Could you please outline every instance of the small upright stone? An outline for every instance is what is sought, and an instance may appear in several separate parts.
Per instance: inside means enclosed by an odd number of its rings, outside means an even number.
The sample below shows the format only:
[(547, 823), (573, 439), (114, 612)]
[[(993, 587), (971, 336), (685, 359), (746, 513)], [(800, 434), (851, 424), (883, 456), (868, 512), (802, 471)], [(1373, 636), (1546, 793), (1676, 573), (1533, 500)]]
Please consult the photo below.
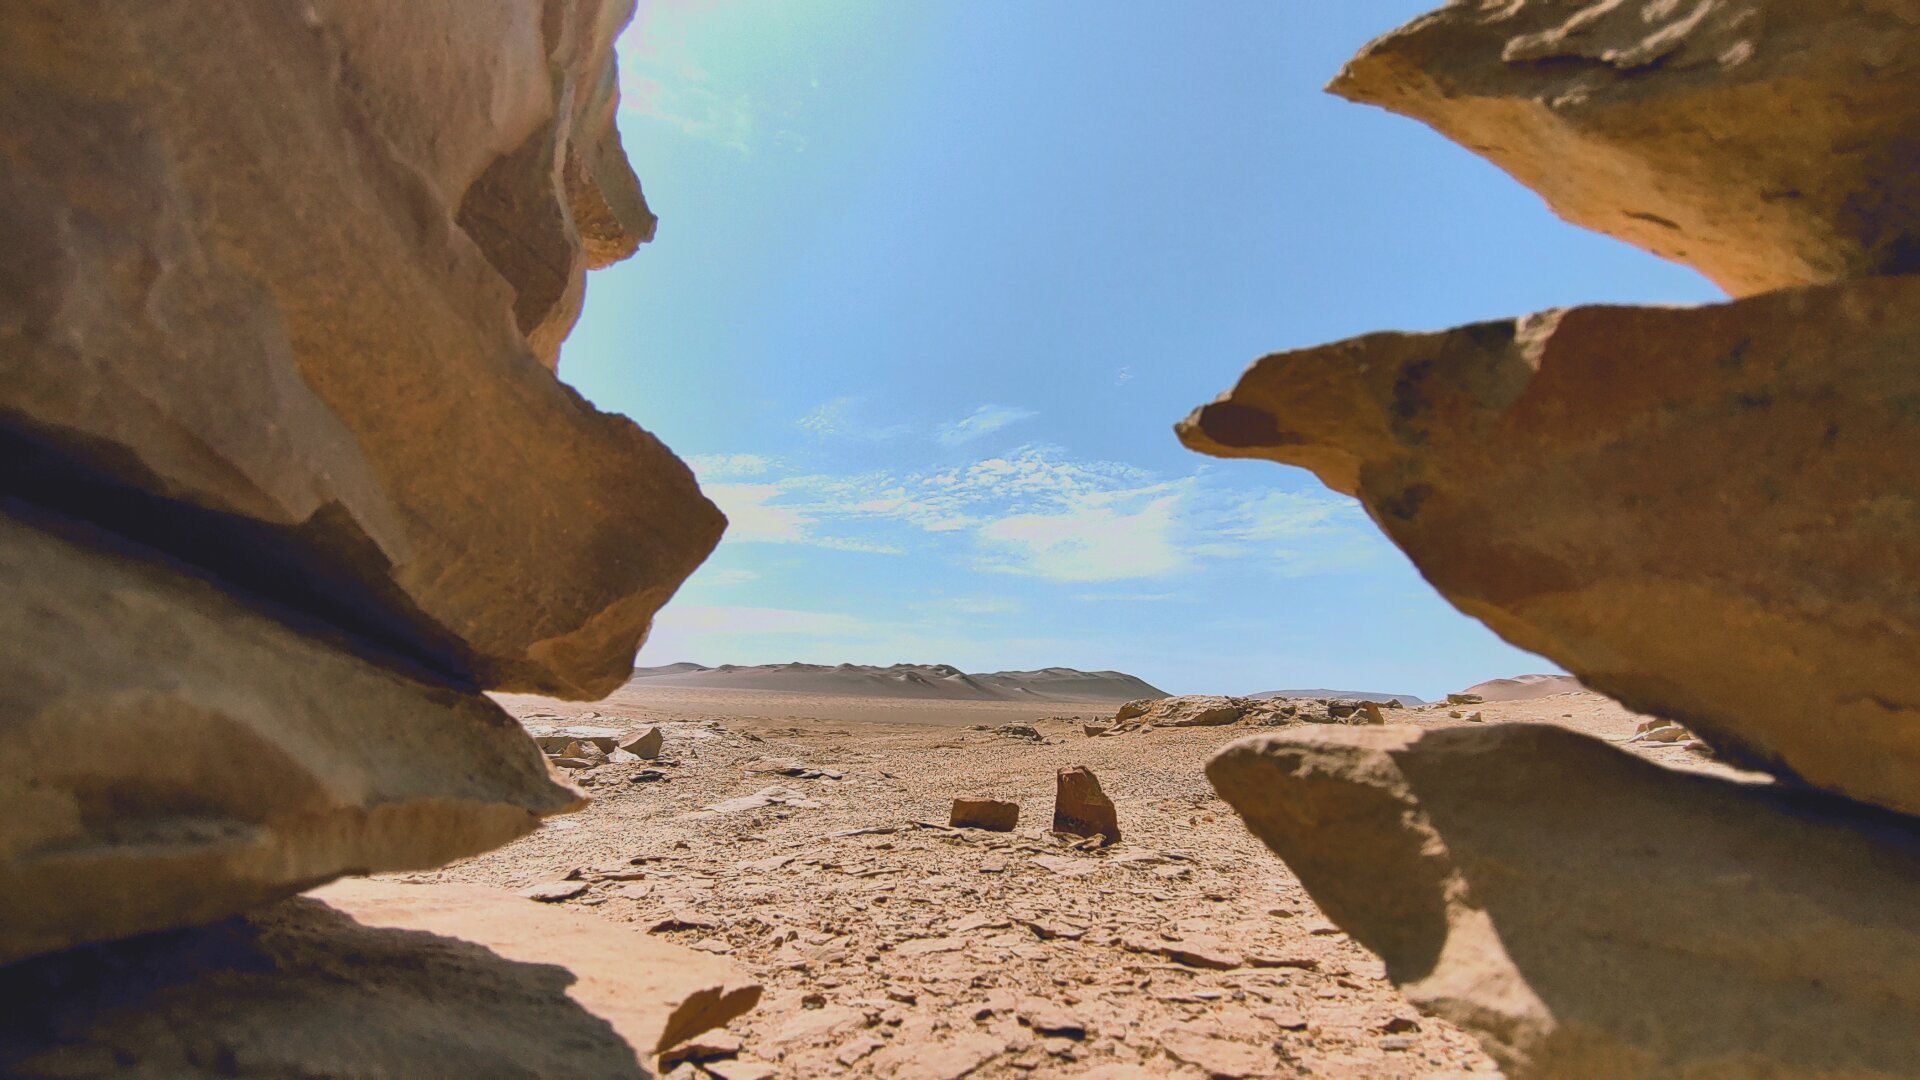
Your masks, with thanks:
[(956, 798), (951, 805), (950, 826), (956, 828), (972, 828), (1000, 832), (1012, 832), (1018, 824), (1020, 809), (1018, 803), (991, 799), (974, 799)]
[(656, 760), (663, 749), (664, 736), (658, 726), (653, 726), (635, 735), (622, 744), (618, 748), (645, 760)]
[(1117, 842), (1121, 836), (1115, 805), (1102, 791), (1094, 773), (1082, 765), (1058, 770), (1056, 784), (1056, 803), (1052, 828), (1054, 832), (1087, 837), (1104, 837), (1107, 843)]

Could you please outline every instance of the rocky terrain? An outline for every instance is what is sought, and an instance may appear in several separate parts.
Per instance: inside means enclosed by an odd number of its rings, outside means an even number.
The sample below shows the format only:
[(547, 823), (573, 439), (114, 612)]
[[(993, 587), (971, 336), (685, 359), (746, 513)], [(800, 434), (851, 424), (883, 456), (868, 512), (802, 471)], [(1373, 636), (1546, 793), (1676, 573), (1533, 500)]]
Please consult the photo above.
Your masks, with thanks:
[[(1218, 727), (1143, 729), (1125, 738), (1088, 737), (1082, 725), (1111, 723), (1112, 707), (1085, 703), (1069, 715), (1024, 714), (1038, 741), (1000, 731), (1008, 714), (993, 702), (973, 706), (986, 728), (844, 718), (845, 699), (794, 697), (782, 718), (731, 718), (689, 696), (670, 709), (506, 699), (538, 736), (603, 734), (615, 747), (650, 729), (661, 733), (656, 757), (568, 770), (595, 801), (503, 849), (409, 881), (480, 883), (525, 893), (730, 960), (766, 989), (760, 1005), (719, 1035), (702, 1038), (682, 1076), (877, 1077), (1427, 1075), (1491, 1072), (1493, 1064), (1464, 1032), (1411, 1010), (1372, 955), (1326, 920), (1286, 864), (1269, 857), (1208, 785), (1199, 765), (1216, 749), (1259, 729), (1249, 720)], [(1508, 704), (1403, 710), (1395, 718), (1434, 732), (1505, 721), (1554, 725), (1623, 743), (1645, 721), (1595, 694), (1581, 692)], [(1115, 805), (1123, 838), (1111, 845), (1051, 834), (1057, 769), (1087, 766)], [(954, 798), (991, 798), (1019, 804), (1013, 832), (948, 828)], [(1650, 760), (1723, 775), (1731, 772), (1677, 743), (1639, 741), (1629, 751)]]
[(1501, 166), (1570, 219), (1700, 269), (1733, 297), (1703, 308), (1583, 306), (1428, 333), (1385, 333), (1268, 356), (1177, 429), (1193, 450), (1302, 467), (1355, 500), (1454, 605), (1573, 676), (1496, 681), (1427, 706), (1357, 695), (1172, 698), (1116, 672), (681, 666), (629, 676), (653, 619), (726, 527), (684, 463), (634, 421), (595, 410), (556, 371), (591, 270), (631, 255), (656, 225), (618, 141), (614, 44), (632, 0), (409, 4), (61, 1), (0, 7), (0, 583), (0, 1001), (0, 1074), (53, 1077), (537, 1075), (771, 1077), (1439, 1075), (1860, 1078), (1920, 1074), (1920, 589), (1920, 93), (1920, 12), (1910, 0), (1459, 0), (1367, 46), (1332, 89), (1422, 120)]
[[(1513, 1076), (1911, 1076), (1920, 976), (1899, 920), (1920, 881), (1920, 554), (1920, 364), (1920, 185), (1915, 160), (1920, 11), (1908, 4), (1457, 2), (1372, 42), (1333, 82), (1334, 92), (1418, 118), (1503, 167), (1570, 219), (1700, 269), (1735, 297), (1703, 308), (1583, 306), (1430, 333), (1383, 333), (1269, 356), (1177, 428), (1193, 450), (1297, 465), (1353, 498), (1459, 610), (1657, 721), (1641, 739), (1705, 740), (1720, 756), (1781, 778), (1782, 792), (1644, 768), (1600, 743), (1501, 727), (1446, 733), (1321, 728), (1269, 735), (1224, 749), (1208, 767), (1213, 782), (1339, 924), (1369, 944), (1417, 1004), (1472, 1029)], [(1532, 689), (1505, 685), (1474, 697), (1512, 697)]]

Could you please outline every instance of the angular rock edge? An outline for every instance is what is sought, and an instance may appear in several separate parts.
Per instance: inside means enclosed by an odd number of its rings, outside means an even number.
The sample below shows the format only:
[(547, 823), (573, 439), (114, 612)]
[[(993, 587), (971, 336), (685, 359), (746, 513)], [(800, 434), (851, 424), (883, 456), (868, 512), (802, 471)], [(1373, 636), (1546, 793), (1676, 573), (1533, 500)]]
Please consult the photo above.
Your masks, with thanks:
[(581, 792), (554, 777), (519, 724), (487, 698), (349, 653), (163, 561), (68, 522), (65, 535), (25, 526), (0, 504), (0, 679), (0, 961), (169, 927), (207, 923), (347, 873), (427, 868), (482, 852), (531, 832), (542, 818), (582, 806)]
[(1221, 457), (1258, 457), (1312, 469), (1330, 488), (1359, 498), (1373, 519), (1448, 600), (1520, 648), (1545, 655), (1631, 709), (1680, 721), (1734, 760), (1907, 813), (1920, 808), (1920, 507), (1914, 465), (1920, 453), (1920, 277), (1907, 275), (1796, 289), (1700, 308), (1585, 307), (1425, 334), (1385, 333), (1262, 358), (1228, 394), (1177, 426), (1187, 447)]
[(8, 6), (0, 28), (0, 258), (0, 459), (5, 493), (100, 525), (474, 687), (597, 698), (622, 685), (653, 615), (715, 546), (725, 521), (671, 451), (628, 419), (600, 412), (553, 376), (555, 350), (578, 314), (587, 268), (625, 256), (654, 226), (612, 126), (617, 97), (614, 40), (633, 0), (461, 5), (207, 1), (193, 8), (78, 0)]
[(1546, 725), (1505, 725), (1471, 730), (1323, 729), (1250, 737), (1219, 750), (1206, 767), (1214, 788), (1299, 878), (1329, 917), (1385, 960), (1389, 975), (1420, 1008), (1473, 1032), (1512, 1077), (1908, 1076), (1920, 1051), (1920, 836), (1913, 824), (1814, 795), (1666, 770), (1579, 734)]
[(1503, 4), (1455, 2), (1369, 44), (1328, 87), (1333, 93), (1417, 119), (1490, 161), (1542, 195), (1561, 217), (1698, 269), (1736, 296), (1867, 275), (1920, 272), (1920, 25), (1910, 5), (1815, 4), (1786, 0), (1675, 4), (1509, 0)]

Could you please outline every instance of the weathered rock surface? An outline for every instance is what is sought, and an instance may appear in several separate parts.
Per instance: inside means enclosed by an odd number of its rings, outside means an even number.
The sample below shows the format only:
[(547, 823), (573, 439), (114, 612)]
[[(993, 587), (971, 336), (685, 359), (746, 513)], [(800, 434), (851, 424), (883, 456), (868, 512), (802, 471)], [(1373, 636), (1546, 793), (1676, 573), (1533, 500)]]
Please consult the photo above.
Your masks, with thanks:
[(50, 957), (0, 972), (0, 994), (12, 1004), (0, 1023), (0, 1069), (12, 1076), (224, 1077), (494, 1075), (648, 1077), (654, 1055), (752, 1009), (761, 991), (719, 959), (649, 938), (619, 925), (475, 886), (390, 884), (352, 880), (217, 926), (139, 938), (98, 949)]
[(1920, 835), (1912, 825), (1792, 791), (1670, 771), (1561, 728), (1531, 724), (1437, 731), (1318, 729), (1255, 736), (1224, 747), (1207, 765), (1215, 788), (1300, 878), (1325, 913), (1386, 961), (1388, 973), (1421, 1008), (1469, 1028), (1514, 1077), (1663, 1076), (1905, 1076), (1920, 1057), (1920, 935), (1910, 914), (1920, 899)]
[(1910, 2), (1803, 3), (1781, 0), (1673, 3), (1666, 0), (1461, 0), (1369, 45), (1332, 84), (1333, 92), (1416, 118), (1489, 159), (1541, 194), (1565, 218), (1697, 268), (1736, 295), (1865, 275), (1920, 272), (1920, 41), (1920, 19)]
[(972, 828), (1000, 832), (1011, 832), (1017, 827), (1020, 814), (1019, 803), (1004, 800), (955, 798), (951, 807), (949, 825), (955, 828)]
[(1920, 277), (1885, 277), (1783, 292), (1697, 309), (1582, 308), (1433, 334), (1382, 334), (1263, 359), (1219, 402), (1201, 409), (1179, 427), (1188, 446), (1220, 456), (1259, 457), (1310, 468), (1334, 489), (1353, 495), (1444, 595), (1519, 647), (1551, 657), (1588, 684), (1639, 711), (1679, 721), (1731, 757), (1893, 809), (1920, 814), (1920, 555), (1920, 408)]
[(1092, 771), (1082, 766), (1058, 769), (1056, 776), (1056, 800), (1052, 826), (1054, 832), (1091, 838), (1102, 837), (1106, 843), (1117, 842), (1121, 836), (1116, 807), (1110, 798), (1105, 795)]
[(126, 534), (474, 685), (577, 697), (605, 695), (623, 683), (653, 613), (713, 547), (725, 522), (670, 451), (627, 419), (597, 412), (548, 370), (578, 307), (585, 268), (622, 257), (654, 227), (614, 135), (613, 39), (631, 2), (363, 5), (74, 1), (8, 6), (0, 25), (0, 311), (0, 437), (14, 494)]
[(492, 848), (532, 831), (542, 816), (578, 808), (580, 792), (555, 780), (516, 722), (487, 699), (354, 656), (166, 566), (30, 527), (0, 515), (0, 721), (0, 961), (171, 926), (206, 923), (350, 872), (426, 868)]

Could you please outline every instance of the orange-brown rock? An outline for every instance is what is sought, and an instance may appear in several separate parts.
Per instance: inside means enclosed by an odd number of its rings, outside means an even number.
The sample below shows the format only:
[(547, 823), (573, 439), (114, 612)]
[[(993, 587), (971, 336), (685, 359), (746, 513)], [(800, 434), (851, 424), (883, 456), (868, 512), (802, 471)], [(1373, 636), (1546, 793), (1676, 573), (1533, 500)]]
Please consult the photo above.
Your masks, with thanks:
[(439, 684), (393, 663), (356, 655), (329, 639), (125, 547), (80, 534), (64, 537), (0, 518), (0, 752), (0, 961), (169, 927), (207, 923), (347, 873), (426, 868), (481, 852), (533, 831), (541, 817), (580, 806), (580, 793), (554, 778), (518, 724), (485, 696)]
[(1187, 445), (1219, 456), (1262, 457), (1311, 469), (1332, 488), (1355, 496), (1443, 595), (1519, 647), (1551, 657), (1590, 686), (1642, 711), (1682, 722), (1729, 756), (1885, 807), (1920, 814), (1920, 557), (1920, 276), (1885, 277), (1776, 293), (1698, 309), (1581, 308), (1431, 334), (1382, 334), (1261, 359), (1231, 392), (1179, 426)]
[(0, 363), (0, 438), (11, 493), (118, 531), (470, 684), (574, 697), (603, 695), (623, 683), (653, 614), (712, 548), (725, 524), (676, 457), (629, 419), (599, 412), (553, 376), (555, 350), (578, 311), (585, 268), (623, 257), (654, 225), (617, 143), (613, 39), (632, 1), (270, 4), (28, 0), (0, 13)]
[(1369, 45), (1331, 85), (1334, 93), (1414, 117), (1497, 164), (1543, 196), (1563, 217), (1699, 269), (1736, 295), (1865, 275), (1920, 272), (1920, 18), (1909, 1), (1806, 3), (1795, 0), (1458, 0)]
[(11, 1076), (285, 1077), (290, 1076), (652, 1076), (655, 1055), (751, 1010), (761, 992), (724, 960), (648, 938), (629, 927), (475, 886), (350, 881), (209, 928), (169, 933), (43, 959), (0, 971), (0, 993), (11, 1005), (0, 1025), (0, 1070)]
[(1206, 767), (1215, 788), (1296, 874), (1328, 917), (1385, 960), (1388, 974), (1418, 1006), (1475, 1033), (1510, 1077), (1888, 1077), (1909, 1075), (1920, 1056), (1920, 935), (1910, 914), (1920, 901), (1920, 836), (1911, 825), (1803, 793), (1668, 770), (1584, 736), (1542, 723), (1448, 730), (1320, 728), (1251, 737), (1222, 748)]
[(972, 828), (990, 831), (1011, 832), (1017, 827), (1021, 809), (1016, 802), (992, 799), (957, 798), (952, 801), (949, 824), (954, 828)]
[(1104, 794), (1094, 773), (1083, 765), (1058, 770), (1056, 776), (1056, 802), (1052, 826), (1054, 832), (1091, 838), (1102, 837), (1105, 843), (1116, 843), (1121, 836), (1116, 807), (1110, 798)]

